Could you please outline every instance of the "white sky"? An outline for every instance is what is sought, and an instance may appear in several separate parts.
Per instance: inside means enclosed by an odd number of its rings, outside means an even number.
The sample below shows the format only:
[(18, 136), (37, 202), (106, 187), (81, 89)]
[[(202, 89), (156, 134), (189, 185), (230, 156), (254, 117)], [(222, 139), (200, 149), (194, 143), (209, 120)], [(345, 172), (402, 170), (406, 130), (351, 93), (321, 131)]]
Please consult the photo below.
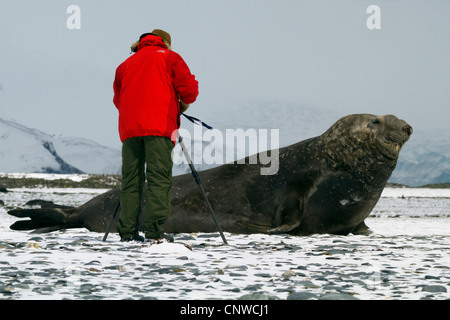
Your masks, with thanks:
[[(129, 46), (143, 33), (159, 27), (171, 33), (173, 49), (181, 54), (199, 81), (200, 95), (188, 114), (200, 117), (247, 101), (262, 100), (293, 101), (314, 107), (337, 110), (343, 115), (353, 113), (394, 114), (408, 121), (417, 132), (447, 127), (450, 116), (450, 1), (446, 0), (200, 0), (169, 0), (165, 1), (135, 0), (69, 0), (0, 0), (0, 117), (52, 134), (88, 138), (109, 146), (120, 148), (117, 126), (117, 111), (112, 102), (112, 84), (116, 67), (129, 56)], [(81, 30), (69, 30), (66, 25), (68, 5), (77, 4), (81, 10)], [(369, 30), (366, 25), (368, 5), (377, 4), (381, 10), (381, 30)], [(239, 127), (239, 118), (237, 114), (235, 127)]]

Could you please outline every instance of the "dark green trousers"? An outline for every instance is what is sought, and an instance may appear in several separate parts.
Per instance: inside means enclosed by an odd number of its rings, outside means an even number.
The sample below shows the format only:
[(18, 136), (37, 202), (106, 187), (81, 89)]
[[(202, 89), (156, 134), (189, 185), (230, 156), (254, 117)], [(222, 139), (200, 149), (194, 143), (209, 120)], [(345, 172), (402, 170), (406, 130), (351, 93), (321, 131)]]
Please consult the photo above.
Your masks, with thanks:
[[(171, 154), (174, 145), (170, 139), (166, 137), (150, 136), (130, 138), (123, 142), (122, 151), (122, 183), (120, 199), (121, 205), (121, 209), (118, 224), (118, 231), (122, 238), (132, 236), (138, 232), (139, 222), (139, 218), (142, 209), (141, 201), (145, 191), (145, 202), (144, 215), (143, 219), (146, 238), (160, 238), (163, 232), (163, 225), (169, 215), (171, 206), (170, 196), (170, 192), (172, 185), (172, 168), (173, 164)], [(147, 189), (144, 190), (145, 179), (147, 179)]]

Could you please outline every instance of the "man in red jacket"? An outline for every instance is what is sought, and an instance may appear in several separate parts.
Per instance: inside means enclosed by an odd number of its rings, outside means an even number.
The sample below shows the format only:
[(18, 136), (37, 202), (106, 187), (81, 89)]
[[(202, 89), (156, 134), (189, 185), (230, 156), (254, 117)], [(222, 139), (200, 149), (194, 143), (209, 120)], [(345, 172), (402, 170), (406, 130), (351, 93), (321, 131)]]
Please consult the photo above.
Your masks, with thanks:
[(171, 152), (176, 142), (176, 132), (180, 125), (180, 116), (198, 96), (198, 84), (182, 57), (171, 50), (171, 36), (163, 30), (155, 29), (150, 33), (146, 33), (131, 47), (134, 54), (117, 67), (114, 83), (114, 103), (119, 112), (119, 132), (122, 143), (122, 183), (120, 200), (121, 206), (118, 228), (122, 241), (138, 240), (143, 241), (143, 237), (138, 234), (139, 218), (141, 210), (141, 201), (144, 190), (145, 177), (147, 178), (146, 203), (144, 218), (145, 238), (156, 239), (168, 236), (163, 233), (163, 225), (170, 212), (170, 191), (172, 184), (172, 165)]

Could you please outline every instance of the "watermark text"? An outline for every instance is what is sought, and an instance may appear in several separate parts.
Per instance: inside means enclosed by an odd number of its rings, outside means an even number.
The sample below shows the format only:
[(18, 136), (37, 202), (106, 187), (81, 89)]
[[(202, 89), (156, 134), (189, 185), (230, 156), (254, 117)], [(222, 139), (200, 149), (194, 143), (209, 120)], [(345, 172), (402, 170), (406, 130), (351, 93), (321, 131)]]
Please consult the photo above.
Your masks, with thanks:
[(66, 27), (70, 30), (80, 30), (81, 28), (81, 10), (79, 6), (77, 5), (71, 5), (67, 7), (66, 12), (69, 15), (66, 20)]
[[(279, 129), (226, 129), (225, 134), (221, 131), (217, 129), (207, 130), (203, 132), (201, 126), (194, 126), (194, 130), (193, 137), (187, 129), (179, 129), (179, 133), (183, 140), (192, 162), (195, 165), (220, 165), (233, 162), (237, 164), (242, 164), (261, 165), (260, 172), (261, 175), (273, 175), (277, 173), (279, 168)], [(188, 164), (186, 159), (179, 144), (178, 143), (173, 152), (173, 162), (175, 165)]]
[(377, 5), (371, 5), (367, 8), (366, 13), (371, 15), (367, 18), (366, 25), (369, 30), (380, 30), (381, 28), (381, 10), (379, 6)]

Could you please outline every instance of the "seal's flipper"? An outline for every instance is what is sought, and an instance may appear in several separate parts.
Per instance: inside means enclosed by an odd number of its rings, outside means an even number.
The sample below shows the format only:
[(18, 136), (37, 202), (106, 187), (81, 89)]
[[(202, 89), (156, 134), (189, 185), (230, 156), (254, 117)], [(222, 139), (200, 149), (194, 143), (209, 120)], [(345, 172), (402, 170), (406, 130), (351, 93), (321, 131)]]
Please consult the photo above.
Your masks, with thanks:
[(357, 235), (369, 235), (373, 233), (373, 231), (366, 225), (364, 221), (363, 222), (356, 227), (356, 228), (351, 231), (352, 234)]
[(17, 221), (10, 226), (10, 229), (20, 231), (24, 231), (31, 230), (43, 227), (48, 224), (31, 220), (26, 220), (24, 221)]
[(301, 222), (299, 221), (297, 221), (291, 224), (285, 224), (275, 228), (268, 230), (268, 234), (279, 234), (288, 233), (300, 226)]
[(26, 230), (41, 229), (40, 233), (53, 231), (63, 229), (80, 227), (79, 223), (75, 222), (70, 219), (70, 215), (75, 210), (71, 209), (49, 208), (44, 208), (42, 209), (20, 209), (7, 211), (10, 215), (21, 218), (30, 218), (30, 220), (17, 221), (9, 227), (13, 230)]
[(303, 212), (303, 205), (304, 201), (302, 197), (298, 196), (297, 192), (290, 192), (286, 195), (282, 206), (276, 208), (275, 219), (274, 224), (277, 226), (268, 230), (268, 234), (273, 234), (288, 233), (300, 226), (302, 220)]

